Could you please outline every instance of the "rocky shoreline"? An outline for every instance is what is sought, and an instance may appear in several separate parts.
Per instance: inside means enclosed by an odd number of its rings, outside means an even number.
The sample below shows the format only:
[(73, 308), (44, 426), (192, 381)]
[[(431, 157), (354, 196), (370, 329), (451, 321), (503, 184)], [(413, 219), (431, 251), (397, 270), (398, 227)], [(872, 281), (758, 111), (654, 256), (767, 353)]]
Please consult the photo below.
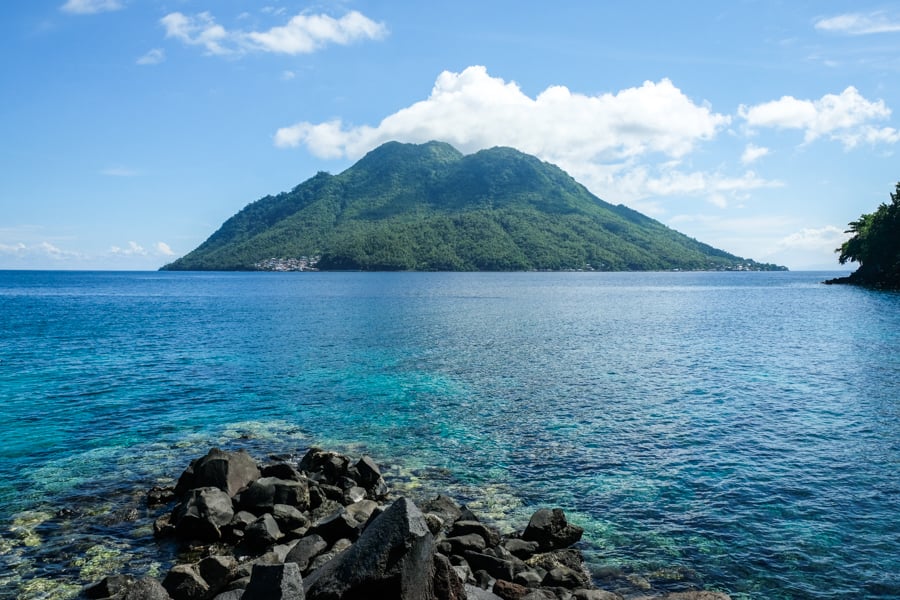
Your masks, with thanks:
[(360, 599), (445, 600), (634, 600), (657, 598), (672, 600), (729, 600), (727, 594), (696, 589), (671, 592), (656, 591), (649, 583), (614, 569), (592, 578), (577, 546), (584, 532), (557, 507), (536, 510), (523, 531), (502, 533), (444, 494), (417, 503), (405, 496), (394, 498), (377, 464), (368, 455), (355, 460), (338, 453), (312, 448), (299, 460), (279, 455), (261, 464), (245, 452), (214, 449), (190, 463), (174, 487), (154, 488), (147, 493), (147, 504), (163, 512), (153, 524), (156, 537), (176, 540), (182, 549), (179, 562), (161, 579), (111, 575), (82, 589), (83, 597), (94, 599), (145, 600), (348, 600)]

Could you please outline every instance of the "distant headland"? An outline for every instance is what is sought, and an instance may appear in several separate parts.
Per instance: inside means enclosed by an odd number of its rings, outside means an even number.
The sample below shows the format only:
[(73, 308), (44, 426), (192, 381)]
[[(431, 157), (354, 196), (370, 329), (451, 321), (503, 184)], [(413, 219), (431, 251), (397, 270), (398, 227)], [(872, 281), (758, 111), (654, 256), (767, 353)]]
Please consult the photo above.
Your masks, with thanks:
[(447, 143), (433, 142), (418, 145), (389, 142), (375, 149), (338, 176), (321, 172), (288, 192), (258, 199), (230, 218), (198, 248), (162, 268), (168, 270), (286, 271), (327, 270), (408, 271), (649, 271), (680, 270), (746, 271), (788, 270), (781, 266), (755, 262), (709, 246), (625, 206), (609, 204), (594, 195), (559, 168), (511, 148), (496, 147), (465, 156)]
[(882, 203), (873, 213), (864, 214), (857, 220), (850, 223), (848, 232), (854, 235), (839, 248), (839, 263), (855, 262), (859, 264), (858, 269), (849, 276), (826, 281), (827, 284), (850, 284), (881, 289), (900, 290), (900, 181), (891, 195), (891, 204)]

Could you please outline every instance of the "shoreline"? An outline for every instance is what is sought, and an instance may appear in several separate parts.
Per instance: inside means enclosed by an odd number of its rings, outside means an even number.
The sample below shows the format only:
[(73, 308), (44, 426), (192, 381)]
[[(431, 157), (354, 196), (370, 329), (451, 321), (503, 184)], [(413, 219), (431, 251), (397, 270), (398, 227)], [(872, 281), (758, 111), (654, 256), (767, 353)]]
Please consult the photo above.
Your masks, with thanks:
[[(589, 574), (580, 550), (581, 528), (568, 522), (562, 509), (538, 509), (524, 529), (503, 533), (448, 496), (425, 499), (393, 494), (375, 462), (366, 455), (357, 459), (313, 447), (302, 457), (271, 454), (266, 462), (258, 462), (243, 451), (210, 450), (206, 456), (193, 460), (174, 486), (155, 487), (145, 493), (157, 541), (178, 544), (176, 563), (162, 579), (112, 575), (84, 588), (83, 598), (130, 598), (128, 590), (142, 590), (143, 596), (186, 600), (255, 598), (255, 564), (270, 577), (292, 578), (295, 587), (307, 588), (305, 597), (340, 598), (378, 589), (378, 582), (364, 582), (335, 596), (317, 590), (324, 575), (348, 556), (378, 554), (370, 539), (392, 538), (393, 533), (367, 534), (368, 529), (385, 529), (381, 516), (402, 512), (405, 526), (417, 519), (429, 530), (417, 542), (429, 546), (415, 566), (416, 590), (429, 582), (442, 591), (436, 595), (396, 597), (516, 599), (520, 598), (630, 600), (650, 598), (728, 600), (726, 593), (704, 591), (700, 582), (686, 577), (687, 572), (672, 568), (655, 580), (611, 566)], [(213, 562), (218, 565), (215, 584), (207, 583), (200, 573), (209, 571)], [(284, 566), (304, 552), (296, 568)], [(344, 567), (344, 578), (360, 569)], [(410, 538), (406, 530), (400, 538)]]

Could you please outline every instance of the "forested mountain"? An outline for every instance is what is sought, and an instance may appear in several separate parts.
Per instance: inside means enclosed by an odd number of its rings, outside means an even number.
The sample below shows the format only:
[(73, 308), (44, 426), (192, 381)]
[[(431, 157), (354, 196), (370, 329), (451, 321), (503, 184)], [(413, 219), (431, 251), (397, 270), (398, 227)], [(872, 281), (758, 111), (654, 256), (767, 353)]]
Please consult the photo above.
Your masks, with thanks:
[(390, 142), (375, 149), (338, 176), (321, 172), (288, 192), (258, 199), (229, 219), (209, 239), (187, 255), (162, 268), (169, 270), (244, 270), (299, 268), (314, 265), (321, 270), (634, 270), (781, 269), (775, 266), (755, 263), (703, 244), (625, 206), (614, 206), (594, 196), (558, 167), (510, 148), (497, 147), (465, 156), (446, 143), (434, 142), (419, 145)]

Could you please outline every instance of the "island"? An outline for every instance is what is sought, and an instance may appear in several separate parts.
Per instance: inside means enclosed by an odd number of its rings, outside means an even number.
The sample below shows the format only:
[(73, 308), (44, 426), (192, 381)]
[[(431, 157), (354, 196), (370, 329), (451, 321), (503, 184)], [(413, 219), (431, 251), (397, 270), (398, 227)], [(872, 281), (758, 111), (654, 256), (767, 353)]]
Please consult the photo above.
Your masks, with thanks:
[(496, 147), (465, 156), (447, 143), (433, 141), (424, 144), (384, 143), (337, 176), (321, 172), (287, 192), (258, 199), (230, 218), (200, 246), (166, 266), (162, 270), (293, 271), (328, 270), (401, 271), (617, 271), (706, 270), (729, 271), (787, 270), (780, 266), (760, 263), (711, 247), (623, 205), (614, 205), (599, 199), (560, 168), (512, 148)]

